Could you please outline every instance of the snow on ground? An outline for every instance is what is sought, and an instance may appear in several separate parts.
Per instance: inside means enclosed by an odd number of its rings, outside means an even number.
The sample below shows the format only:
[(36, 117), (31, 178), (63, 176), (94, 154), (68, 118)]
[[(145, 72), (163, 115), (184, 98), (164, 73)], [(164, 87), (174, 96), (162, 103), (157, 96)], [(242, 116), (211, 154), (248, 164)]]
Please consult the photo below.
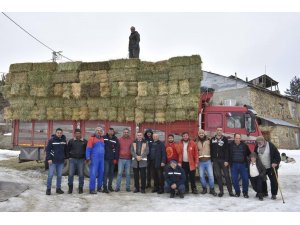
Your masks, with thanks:
[[(144, 194), (138, 193), (137, 194), (124, 192), (124, 185), (121, 192), (108, 194), (100, 193), (93, 195), (88, 194), (88, 178), (85, 179), (84, 194), (77, 194), (77, 190), (71, 195), (67, 194), (59, 195), (55, 194), (55, 176), (53, 180), (52, 196), (45, 196), (47, 172), (43, 171), (19, 171), (5, 168), (1, 168), (0, 173), (0, 180), (5, 181), (19, 182), (29, 185), (30, 188), (19, 196), (11, 198), (8, 201), (0, 203), (0, 211), (30, 211), (49, 212), (47, 211), (60, 212), (71, 211), (75, 212), (86, 211), (99, 212), (108, 211), (112, 212), (129, 211), (146, 211), (161, 212), (166, 211), (191, 212), (246, 212), (250, 211), (259, 212), (287, 212), (291, 211), (296, 212), (300, 212), (300, 189), (299, 191), (300, 181), (299, 177), (300, 171), (300, 150), (282, 150), (279, 152), (285, 152), (288, 156), (296, 159), (297, 163), (293, 164), (287, 164), (282, 161), (279, 171), (279, 178), (286, 204), (283, 204), (279, 192), (276, 201), (266, 198), (262, 202), (257, 199), (251, 187), (249, 189), (249, 199), (230, 197), (227, 192), (226, 187), (224, 187), (225, 193), (224, 198), (214, 197), (208, 194), (204, 195), (198, 194), (199, 195), (187, 194), (184, 199), (170, 199), (168, 194), (159, 195), (155, 193), (149, 193)], [(67, 177), (63, 177), (62, 184), (62, 189), (67, 193)], [(199, 179), (197, 179), (197, 186), (200, 191), (200, 186)], [(77, 176), (74, 182), (75, 187), (77, 187)], [(122, 186), (125, 182), (125, 178), (122, 179)], [(217, 186), (215, 191), (219, 192)], [(116, 179), (114, 177), (114, 185)]]
[(0, 150), (0, 161), (2, 160), (6, 160), (11, 158), (13, 157), (17, 157), (20, 153), (20, 151), (5, 150), (1, 149)]

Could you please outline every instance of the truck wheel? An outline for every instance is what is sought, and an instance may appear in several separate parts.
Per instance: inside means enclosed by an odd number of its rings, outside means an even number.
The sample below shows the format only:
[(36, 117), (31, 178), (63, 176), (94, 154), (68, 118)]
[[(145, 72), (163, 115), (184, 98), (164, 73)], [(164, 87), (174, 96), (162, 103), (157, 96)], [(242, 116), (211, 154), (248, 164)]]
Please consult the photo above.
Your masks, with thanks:
[(65, 176), (69, 174), (69, 158), (68, 160), (67, 158), (66, 163), (64, 163), (64, 167), (62, 173), (63, 176)]
[(87, 177), (89, 177), (90, 171), (89, 165), (87, 164), (85, 164), (84, 167), (84, 175)]

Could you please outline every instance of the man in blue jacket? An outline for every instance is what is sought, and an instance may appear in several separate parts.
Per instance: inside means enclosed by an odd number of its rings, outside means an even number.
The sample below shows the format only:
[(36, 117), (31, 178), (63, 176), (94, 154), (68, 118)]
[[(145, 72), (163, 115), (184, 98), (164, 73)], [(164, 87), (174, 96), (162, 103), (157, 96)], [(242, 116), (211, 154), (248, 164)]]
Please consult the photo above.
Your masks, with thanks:
[(175, 196), (175, 190), (177, 189), (179, 193), (180, 198), (184, 198), (185, 186), (185, 179), (186, 181), (185, 171), (179, 166), (178, 165), (176, 160), (171, 160), (169, 166), (166, 167), (165, 172), (165, 192), (170, 193), (170, 198), (174, 198)]
[(67, 143), (65, 135), (63, 135), (63, 132), (61, 128), (57, 128), (56, 131), (55, 135), (52, 135), (52, 137), (48, 142), (46, 149), (46, 161), (48, 162), (49, 166), (48, 174), (47, 185), (46, 195), (51, 195), (52, 177), (53, 179), (54, 171), (56, 170), (57, 177), (56, 186), (56, 193), (60, 194), (64, 193), (61, 188), (62, 172), (64, 165), (64, 161), (66, 157), (67, 151)]

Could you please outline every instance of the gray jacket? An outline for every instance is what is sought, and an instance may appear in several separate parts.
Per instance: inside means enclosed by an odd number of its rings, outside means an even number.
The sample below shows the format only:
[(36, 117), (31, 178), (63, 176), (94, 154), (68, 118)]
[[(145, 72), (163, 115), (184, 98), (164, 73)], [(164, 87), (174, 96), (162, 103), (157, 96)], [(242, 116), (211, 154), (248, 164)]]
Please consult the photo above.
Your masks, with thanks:
[[(131, 148), (132, 162), (131, 166), (134, 168), (142, 168), (147, 167), (147, 155), (149, 154), (149, 150), (148, 143), (144, 140), (142, 140), (142, 145), (139, 147), (137, 143), (137, 140), (136, 140), (132, 143)], [(142, 160), (138, 161), (137, 160), (137, 156), (142, 156)]]

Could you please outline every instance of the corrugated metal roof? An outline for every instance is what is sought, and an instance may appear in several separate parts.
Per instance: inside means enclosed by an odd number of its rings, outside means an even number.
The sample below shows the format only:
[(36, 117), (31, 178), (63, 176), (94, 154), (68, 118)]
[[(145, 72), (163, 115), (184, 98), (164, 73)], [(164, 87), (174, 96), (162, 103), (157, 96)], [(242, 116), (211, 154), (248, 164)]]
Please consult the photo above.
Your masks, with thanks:
[(256, 116), (262, 119), (266, 120), (276, 125), (287, 126), (289, 127), (300, 128), (300, 126), (295, 125), (283, 120), (272, 118), (268, 118), (266, 117)]

